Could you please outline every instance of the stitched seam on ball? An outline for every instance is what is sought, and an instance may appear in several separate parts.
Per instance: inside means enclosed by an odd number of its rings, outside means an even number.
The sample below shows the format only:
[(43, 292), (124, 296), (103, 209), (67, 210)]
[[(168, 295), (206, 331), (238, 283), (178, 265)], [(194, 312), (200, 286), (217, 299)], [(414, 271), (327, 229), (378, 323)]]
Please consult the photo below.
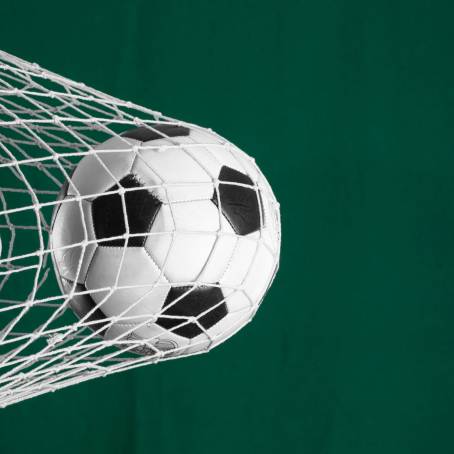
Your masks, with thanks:
[(130, 323), (114, 323), (113, 326), (120, 326), (127, 327), (138, 326), (138, 324)]
[[(204, 146), (200, 146), (204, 149), (210, 154), (220, 167), (221, 165), (222, 167), (222, 163), (211, 148), (212, 147)], [(225, 146), (225, 141), (224, 143), (216, 144), (218, 146)]]
[(236, 242), (235, 246), (232, 251), (231, 255), (224, 271), (219, 280), (220, 281), (224, 278), (226, 274), (229, 270), (233, 261), (233, 258), (238, 247), (240, 242), (238, 237), (236, 237)]
[[(163, 202), (163, 205), (169, 205), (185, 203), (191, 202), (204, 201), (211, 201), (211, 198), (206, 197), (203, 197), (199, 198), (189, 199), (174, 201)], [(213, 185), (214, 187), (214, 184)]]
[[(160, 181), (159, 184), (161, 189), (165, 181), (161, 175), (148, 163), (142, 155), (140, 161), (140, 162), (152, 172)], [(157, 197), (163, 204), (164, 202)], [(136, 159), (139, 157), (137, 156), (134, 158)]]
[(160, 274), (160, 278), (165, 280), (166, 283), (169, 283), (169, 281), (166, 276), (163, 269), (161, 269), (156, 262), (149, 252), (146, 247), (143, 247), (143, 248), (145, 252), (152, 262)]
[[(213, 178), (211, 174), (208, 169), (204, 166), (199, 161), (188, 149), (184, 147), (184, 144), (180, 144), (181, 148), (183, 151), (197, 166), (211, 179)], [(188, 138), (192, 141), (192, 144), (197, 144), (197, 143), (193, 138), (189, 136)]]

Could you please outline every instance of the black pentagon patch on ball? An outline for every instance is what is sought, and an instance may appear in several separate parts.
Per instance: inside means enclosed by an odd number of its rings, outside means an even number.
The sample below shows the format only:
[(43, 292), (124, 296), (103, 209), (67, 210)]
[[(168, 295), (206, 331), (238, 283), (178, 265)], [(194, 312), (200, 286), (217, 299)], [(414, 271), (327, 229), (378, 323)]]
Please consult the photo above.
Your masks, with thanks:
[[(226, 302), (221, 302), (224, 298), (223, 294), (220, 288), (216, 287), (206, 286), (193, 287), (189, 286), (171, 287), (164, 304), (163, 308), (170, 306), (158, 319), (156, 323), (164, 328), (168, 329), (181, 336), (188, 338), (192, 338), (204, 332), (197, 323), (187, 323), (183, 325), (186, 321), (185, 318), (169, 318), (164, 316), (193, 317), (198, 317), (198, 322), (204, 329), (208, 329), (213, 326), (226, 316), (228, 312)], [(183, 297), (173, 304), (176, 299)], [(199, 317), (201, 313), (206, 313), (200, 317)], [(173, 328), (180, 325), (182, 326), (174, 329)]]
[[(125, 215), (123, 209), (122, 196), (118, 193), (100, 195), (93, 201), (92, 208), (93, 223), (96, 237), (102, 246), (107, 246), (120, 247), (125, 245), (125, 240), (121, 238), (110, 240), (103, 239), (120, 236), (126, 233)], [(141, 247), (145, 244), (149, 230), (158, 212), (162, 202), (149, 191), (147, 189), (127, 191), (124, 193), (126, 212), (130, 234), (144, 234), (144, 236), (132, 236), (128, 238), (127, 246), (134, 247)], [(129, 174), (120, 181), (120, 186), (126, 189), (137, 188), (144, 186), (135, 175)], [(117, 191), (120, 189), (118, 185), (115, 185), (106, 192)]]
[[(219, 201), (220, 199), (221, 210), (225, 217), (229, 222), (236, 233), (240, 235), (245, 235), (255, 232), (261, 228), (261, 212), (263, 213), (261, 196), (259, 191), (253, 188), (254, 184), (252, 180), (249, 176), (227, 166), (223, 166), (218, 177), (219, 181), (219, 192), (215, 190), (212, 200), (215, 205), (219, 207)], [(231, 183), (237, 183), (247, 185), (252, 187), (239, 186)]]
[(159, 124), (152, 124), (148, 127), (143, 126), (129, 130), (121, 134), (122, 137), (129, 138), (144, 142), (170, 137), (188, 136), (190, 132), (189, 128), (183, 126), (164, 123)]
[[(71, 308), (80, 320), (84, 318), (89, 312), (94, 311), (83, 321), (91, 324), (87, 326), (92, 330), (97, 332), (98, 335), (103, 337), (110, 323), (106, 318), (105, 314), (98, 308), (96, 303), (88, 292), (85, 285), (77, 283), (74, 289), (75, 293), (69, 304)], [(70, 292), (74, 284), (73, 282), (62, 277), (60, 281), (62, 289), (67, 295)]]

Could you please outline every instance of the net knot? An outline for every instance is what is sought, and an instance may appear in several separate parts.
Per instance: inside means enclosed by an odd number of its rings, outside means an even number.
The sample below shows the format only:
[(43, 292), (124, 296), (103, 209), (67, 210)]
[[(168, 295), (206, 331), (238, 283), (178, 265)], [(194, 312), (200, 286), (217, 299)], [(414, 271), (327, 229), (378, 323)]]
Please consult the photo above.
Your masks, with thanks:
[(56, 334), (49, 335), (47, 339), (47, 342), (49, 346), (52, 346), (56, 344), (61, 342), (63, 340), (64, 336), (62, 333), (54, 333)]

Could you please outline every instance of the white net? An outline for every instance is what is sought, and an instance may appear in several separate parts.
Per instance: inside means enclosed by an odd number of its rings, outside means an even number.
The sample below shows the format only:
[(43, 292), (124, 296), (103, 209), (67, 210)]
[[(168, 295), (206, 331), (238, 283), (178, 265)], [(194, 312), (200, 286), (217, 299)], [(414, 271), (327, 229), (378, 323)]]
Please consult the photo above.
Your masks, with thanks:
[[(0, 344), (0, 406), (4, 407), (34, 396), (97, 377), (168, 359), (207, 351), (233, 334), (253, 317), (276, 272), (279, 259), (280, 235), (279, 209), (271, 189), (253, 161), (231, 144), (210, 131), (166, 117), (158, 112), (117, 99), (57, 75), (0, 51)], [(152, 156), (170, 156), (171, 150), (183, 153), (211, 178), (177, 181), (162, 176), (139, 185), (126, 185), (114, 166), (110, 168), (102, 153), (121, 153), (133, 156), (134, 165), (150, 173), (153, 166), (145, 156), (146, 150), (161, 153)], [(240, 235), (223, 220), (222, 182), (208, 168), (213, 156), (221, 163), (229, 162), (244, 178), (228, 184), (255, 192), (261, 225), (256, 230)], [(131, 227), (128, 194), (138, 190), (159, 195), (163, 209), (168, 210), (168, 216), (144, 232)], [(101, 195), (119, 197), (124, 221), (102, 215), (106, 228), (112, 233), (101, 238), (86, 221), (86, 208)], [(114, 183), (98, 193), (79, 188), (73, 176), (81, 160), (91, 156)], [(53, 239), (55, 218), (59, 208), (75, 205), (82, 227), (78, 229), (72, 215), (62, 216), (58, 242)], [(220, 220), (207, 227), (209, 215), (205, 197), (191, 195), (190, 217), (182, 194), (209, 193)], [(159, 137), (146, 145), (126, 138), (122, 133), (135, 128), (146, 129)], [(171, 137), (172, 128), (186, 128), (200, 139), (182, 142)], [(151, 266), (141, 263), (140, 244), (148, 245)], [(98, 180), (92, 164), (85, 177), (90, 187)], [(154, 277), (143, 277), (140, 272), (153, 265)], [(203, 263), (189, 280), (191, 266), (203, 259)], [(73, 263), (72, 278), (64, 275), (69, 261)], [(202, 301), (207, 293), (216, 300), (210, 304)], [(111, 147), (101, 147), (108, 139), (115, 141)], [(166, 252), (152, 256), (163, 244)], [(197, 308), (195, 313), (184, 309), (191, 304)], [(175, 245), (186, 235), (183, 246)], [(106, 279), (109, 267), (116, 269)], [(91, 275), (87, 276), (89, 254)], [(135, 238), (143, 238), (143, 243), (135, 243)], [(211, 139), (204, 145), (203, 137)], [(113, 200), (105, 197), (107, 205)]]

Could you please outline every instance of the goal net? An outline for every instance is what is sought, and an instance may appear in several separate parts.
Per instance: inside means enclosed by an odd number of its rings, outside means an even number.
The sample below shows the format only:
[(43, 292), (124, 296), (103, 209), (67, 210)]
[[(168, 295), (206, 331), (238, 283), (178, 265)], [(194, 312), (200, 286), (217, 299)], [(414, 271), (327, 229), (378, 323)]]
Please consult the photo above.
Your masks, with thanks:
[[(61, 290), (53, 265), (51, 231), (56, 205), (61, 204), (60, 194), (65, 183), (69, 181), (77, 164), (99, 144), (129, 129), (137, 127), (152, 127), (156, 124), (196, 126), (180, 122), (149, 109), (117, 99), (0, 51), (0, 239), (1, 243), (0, 264), (0, 406), (4, 407), (29, 398), (80, 382), (171, 358), (171, 348), (145, 350), (149, 348), (130, 330), (117, 339), (107, 339), (99, 335), (102, 330), (91, 317), (96, 307), (83, 317), (78, 318), (70, 308), (71, 302), (80, 290), (77, 286), (69, 286), (67, 293)], [(251, 304), (249, 319), (254, 315), (257, 305)], [(274, 273), (278, 263), (278, 252), (274, 252)], [(181, 320), (183, 324), (195, 321)]]

